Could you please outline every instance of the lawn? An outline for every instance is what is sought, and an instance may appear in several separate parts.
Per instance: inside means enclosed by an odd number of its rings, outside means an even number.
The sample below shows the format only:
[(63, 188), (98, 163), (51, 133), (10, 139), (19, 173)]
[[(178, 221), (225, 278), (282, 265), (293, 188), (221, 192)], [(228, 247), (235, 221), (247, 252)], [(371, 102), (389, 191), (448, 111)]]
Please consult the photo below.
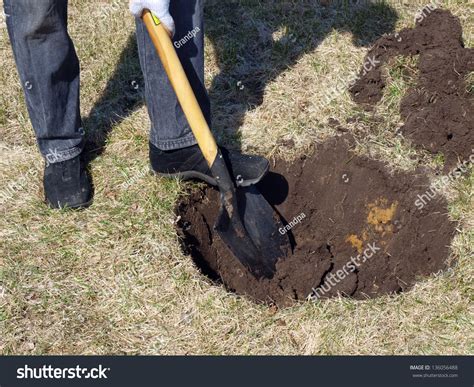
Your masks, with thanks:
[[(0, 351), (4, 354), (341, 354), (471, 354), (473, 340), (472, 297), (474, 242), (474, 173), (469, 174), (448, 185), (443, 192), (449, 200), (450, 217), (458, 222), (458, 232), (452, 243), (452, 268), (423, 279), (409, 292), (359, 301), (341, 297), (317, 302), (302, 302), (287, 308), (268, 307), (231, 293), (202, 274), (182, 250), (175, 228), (175, 203), (196, 184), (158, 178), (148, 173), (148, 118), (143, 98), (143, 80), (138, 62), (133, 23), (125, 2), (70, 0), (69, 28), (82, 64), (82, 116), (94, 159), (91, 165), (96, 192), (93, 206), (80, 212), (50, 210), (43, 202), (42, 183), (43, 161), (36, 148), (4, 23), (0, 16), (0, 236)], [(314, 145), (336, 135), (333, 120), (344, 123), (356, 115), (360, 119), (345, 126), (357, 140), (357, 152), (385, 162), (393, 170), (413, 171), (420, 162), (434, 170), (440, 165), (439, 156), (415, 148), (394, 130), (400, 124), (399, 103), (416, 76), (416, 58), (396, 58), (387, 68), (388, 87), (376, 110), (379, 120), (375, 126), (369, 113), (354, 103), (348, 91), (348, 82), (357, 74), (372, 43), (383, 34), (415, 25), (414, 18), (423, 3), (394, 1), (370, 6), (319, 5), (314, 1), (238, 0), (225, 1), (206, 1), (206, 81), (213, 104), (213, 128), (220, 143), (270, 157), (291, 160), (312, 150)], [(473, 47), (473, 9), (468, 0), (446, 1), (443, 6), (461, 19), (466, 47)], [(473, 89), (471, 76), (467, 86)]]

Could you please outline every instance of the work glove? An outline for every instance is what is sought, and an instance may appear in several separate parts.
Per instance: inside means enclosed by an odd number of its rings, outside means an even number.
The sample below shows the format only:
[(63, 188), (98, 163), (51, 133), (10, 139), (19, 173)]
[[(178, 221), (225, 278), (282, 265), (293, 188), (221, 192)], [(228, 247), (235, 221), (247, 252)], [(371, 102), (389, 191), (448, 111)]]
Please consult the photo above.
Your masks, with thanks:
[(175, 31), (175, 24), (173, 19), (169, 12), (170, 0), (130, 0), (129, 8), (132, 13), (136, 17), (141, 17), (144, 10), (149, 9), (153, 14), (157, 16), (168, 31), (173, 35)]

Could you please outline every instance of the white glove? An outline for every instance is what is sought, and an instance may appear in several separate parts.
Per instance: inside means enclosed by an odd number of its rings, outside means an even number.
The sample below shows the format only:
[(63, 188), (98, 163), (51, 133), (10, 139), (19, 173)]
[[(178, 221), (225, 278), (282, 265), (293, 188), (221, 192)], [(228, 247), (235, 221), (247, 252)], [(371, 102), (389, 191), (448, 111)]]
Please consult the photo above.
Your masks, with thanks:
[(169, 12), (170, 0), (130, 0), (129, 8), (132, 13), (136, 17), (141, 17), (144, 9), (149, 9), (152, 13), (156, 15), (167, 29), (174, 35), (175, 29), (175, 24), (173, 19)]

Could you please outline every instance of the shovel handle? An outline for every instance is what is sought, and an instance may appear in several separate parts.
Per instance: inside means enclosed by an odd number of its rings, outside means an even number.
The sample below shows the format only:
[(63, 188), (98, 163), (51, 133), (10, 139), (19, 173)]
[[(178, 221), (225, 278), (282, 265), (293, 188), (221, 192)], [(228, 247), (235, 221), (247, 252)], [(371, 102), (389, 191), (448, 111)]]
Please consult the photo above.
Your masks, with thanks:
[(151, 39), (155, 47), (184, 113), (206, 161), (211, 168), (218, 154), (218, 147), (197, 100), (184, 70), (174, 47), (168, 32), (157, 17), (148, 10), (145, 10), (142, 17)]

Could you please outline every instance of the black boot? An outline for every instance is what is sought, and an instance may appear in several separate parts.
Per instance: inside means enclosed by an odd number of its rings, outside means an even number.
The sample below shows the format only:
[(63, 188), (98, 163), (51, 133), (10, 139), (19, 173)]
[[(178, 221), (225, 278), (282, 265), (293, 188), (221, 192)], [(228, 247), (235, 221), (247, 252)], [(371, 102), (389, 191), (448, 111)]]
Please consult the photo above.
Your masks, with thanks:
[[(150, 158), (151, 166), (154, 172), (161, 176), (168, 177), (178, 177), (185, 180), (192, 179), (197, 179), (202, 180), (215, 187), (216, 183), (198, 145), (170, 151), (162, 151), (150, 143)], [(247, 186), (258, 183), (266, 174), (269, 169), (269, 161), (263, 157), (257, 156), (244, 155), (237, 151), (220, 148), (231, 175), (235, 179), (237, 186)]]
[(74, 158), (61, 162), (51, 164), (49, 163), (45, 166), (43, 184), (44, 182), (44, 190), (47, 204), (53, 208), (64, 208), (79, 209), (84, 208), (90, 205), (92, 201), (93, 191), (91, 180), (84, 161), (81, 159), (81, 155)]

